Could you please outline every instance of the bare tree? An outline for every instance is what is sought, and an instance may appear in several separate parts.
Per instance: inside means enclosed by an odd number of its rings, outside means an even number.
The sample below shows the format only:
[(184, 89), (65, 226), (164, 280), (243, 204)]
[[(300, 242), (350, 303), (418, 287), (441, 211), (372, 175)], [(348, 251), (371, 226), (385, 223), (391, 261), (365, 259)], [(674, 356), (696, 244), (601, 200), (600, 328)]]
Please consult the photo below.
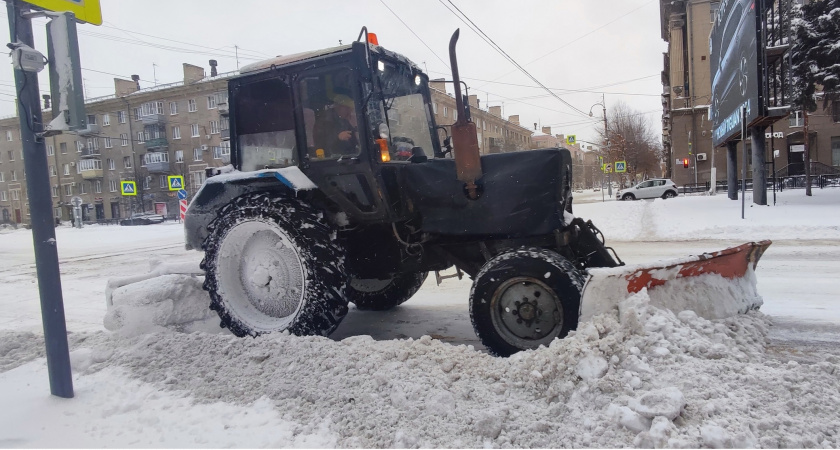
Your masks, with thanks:
[(644, 114), (619, 101), (608, 111), (608, 118), (607, 135), (605, 140), (604, 132), (600, 131), (602, 141), (606, 140), (607, 146), (602, 152), (608, 162), (621, 161), (627, 161), (627, 176), (633, 180), (659, 176), (662, 153), (661, 143), (657, 132)]

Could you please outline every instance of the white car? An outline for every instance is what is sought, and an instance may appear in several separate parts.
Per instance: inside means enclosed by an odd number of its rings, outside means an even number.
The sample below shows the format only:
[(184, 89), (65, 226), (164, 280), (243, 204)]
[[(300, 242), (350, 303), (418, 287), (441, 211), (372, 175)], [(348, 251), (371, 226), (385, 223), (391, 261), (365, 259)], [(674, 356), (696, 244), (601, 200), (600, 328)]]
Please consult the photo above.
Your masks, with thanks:
[(678, 194), (678, 189), (675, 183), (669, 179), (651, 179), (640, 183), (633, 187), (616, 191), (616, 200), (631, 200), (653, 198), (660, 198), (667, 199), (676, 197)]

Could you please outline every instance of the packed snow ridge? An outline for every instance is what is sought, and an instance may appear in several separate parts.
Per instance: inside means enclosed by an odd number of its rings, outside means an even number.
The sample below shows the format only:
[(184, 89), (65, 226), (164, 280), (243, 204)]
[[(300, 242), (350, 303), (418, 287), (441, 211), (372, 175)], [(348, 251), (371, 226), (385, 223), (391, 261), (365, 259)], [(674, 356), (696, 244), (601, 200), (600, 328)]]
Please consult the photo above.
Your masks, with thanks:
[[(520, 353), (505, 359), (492, 357), (467, 346), (452, 346), (425, 336), (417, 340), (376, 341), (365, 335), (337, 341), (319, 337), (298, 337), (280, 333), (247, 340), (223, 334), (173, 332), (170, 327), (143, 330), (136, 322), (113, 333), (97, 333), (73, 340), (72, 359), (77, 377), (93, 377), (118, 371), (161, 390), (176, 392), (198, 402), (280, 415), (287, 422), (302, 424), (295, 433), (316, 433), (318, 446), (367, 447), (840, 447), (840, 362), (833, 356), (815, 365), (783, 364), (764, 356), (769, 319), (758, 311), (719, 320), (707, 320), (690, 311), (676, 313), (652, 305), (646, 290), (622, 301), (617, 312), (596, 316), (565, 339), (554, 341), (549, 347)], [(19, 335), (0, 346), (0, 358), (24, 359), (20, 353), (39, 352), (43, 344), (33, 335)], [(172, 324), (174, 316), (158, 310), (158, 321)], [(182, 295), (201, 288), (187, 284)]]

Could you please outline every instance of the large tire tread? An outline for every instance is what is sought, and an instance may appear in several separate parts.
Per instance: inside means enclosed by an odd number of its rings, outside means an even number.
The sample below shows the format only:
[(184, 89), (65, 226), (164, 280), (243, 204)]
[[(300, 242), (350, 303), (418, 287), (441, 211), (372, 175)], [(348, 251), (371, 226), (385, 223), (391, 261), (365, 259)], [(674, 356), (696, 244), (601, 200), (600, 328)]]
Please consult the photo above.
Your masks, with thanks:
[(203, 287), (209, 292), (211, 300), (210, 308), (218, 313), (221, 320), (220, 326), (227, 328), (235, 335), (241, 337), (249, 335), (255, 337), (262, 333), (253, 330), (230, 311), (217, 289), (216, 262), (221, 241), (227, 232), (236, 224), (250, 220), (275, 221), (294, 242), (302, 257), (306, 278), (304, 303), (287, 329), (291, 333), (297, 335), (328, 335), (336, 329), (348, 311), (346, 294), (347, 278), (344, 268), (344, 249), (336, 238), (335, 232), (325, 220), (323, 213), (305, 202), (280, 193), (261, 192), (244, 195), (233, 200), (218, 211), (217, 216), (207, 227), (208, 236), (202, 245), (206, 255), (200, 264), (206, 275)]
[(354, 303), (359, 310), (380, 311), (389, 310), (404, 303), (412, 297), (420, 288), (428, 275), (428, 272), (413, 272), (411, 273), (404, 273), (395, 275), (390, 284), (380, 291), (372, 292), (365, 292), (354, 289), (352, 281), (348, 287), (347, 292), (350, 301)]
[(575, 268), (574, 264), (553, 251), (539, 248), (521, 248), (498, 255), (487, 262), (475, 277), (470, 294), (470, 317), (476, 334), (492, 355), (505, 357), (526, 349), (516, 346), (505, 340), (495, 328), (491, 317), (490, 304), (496, 288), (507, 279), (520, 276), (528, 276), (539, 279), (549, 285), (558, 295), (563, 306), (563, 326), (557, 338), (563, 338), (572, 330), (577, 329), (581, 293), (586, 278)]

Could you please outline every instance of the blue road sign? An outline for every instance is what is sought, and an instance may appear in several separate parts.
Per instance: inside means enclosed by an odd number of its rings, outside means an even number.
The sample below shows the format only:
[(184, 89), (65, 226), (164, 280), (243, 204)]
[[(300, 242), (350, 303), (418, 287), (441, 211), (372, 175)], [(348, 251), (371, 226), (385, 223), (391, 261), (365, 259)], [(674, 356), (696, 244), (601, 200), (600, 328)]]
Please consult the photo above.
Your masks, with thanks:
[(167, 179), (170, 191), (176, 191), (184, 189), (184, 180), (183, 176), (168, 176)]
[(137, 196), (136, 189), (136, 183), (133, 181), (121, 181), (121, 192), (123, 196)]
[(177, 193), (178, 199), (180, 200), (184, 200), (187, 198), (188, 194), (186, 190), (182, 189), (180, 189)]

